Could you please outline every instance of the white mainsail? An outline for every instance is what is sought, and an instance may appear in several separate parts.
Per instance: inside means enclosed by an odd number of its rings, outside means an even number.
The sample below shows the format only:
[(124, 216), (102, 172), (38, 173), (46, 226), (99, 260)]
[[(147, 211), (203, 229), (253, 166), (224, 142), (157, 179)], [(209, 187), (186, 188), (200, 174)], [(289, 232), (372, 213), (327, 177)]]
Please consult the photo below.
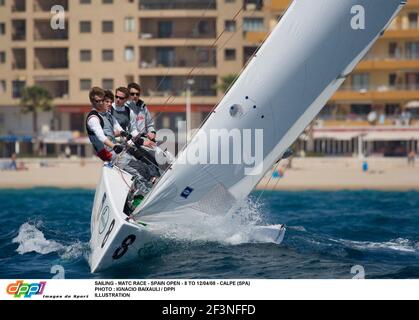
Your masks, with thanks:
[[(279, 23), (239, 78), (195, 137), (202, 135), (210, 136), (211, 129), (262, 129), (264, 133), (263, 144), (263, 169), (257, 175), (246, 175), (244, 164), (187, 164), (187, 155), (189, 150), (198, 150), (202, 141), (195, 138), (179, 156), (177, 160), (135, 213), (142, 217), (160, 213), (179, 212), (187, 208), (192, 209), (199, 213), (210, 214), (218, 212), (224, 213), (231, 209), (235, 202), (247, 197), (267, 172), (310, 123), (384, 31), (406, 2), (398, 0), (298, 0), (293, 2)], [(223, 141), (220, 146), (219, 151), (229, 147), (229, 141)], [(365, 17), (364, 25), (353, 21)]]

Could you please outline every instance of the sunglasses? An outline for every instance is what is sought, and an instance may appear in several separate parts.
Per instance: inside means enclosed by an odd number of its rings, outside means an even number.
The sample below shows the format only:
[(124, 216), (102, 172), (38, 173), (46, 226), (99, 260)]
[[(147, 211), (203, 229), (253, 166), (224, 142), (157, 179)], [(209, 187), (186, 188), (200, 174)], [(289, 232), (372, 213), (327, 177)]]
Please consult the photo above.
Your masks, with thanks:
[(116, 99), (121, 100), (126, 100), (126, 97), (116, 96)]
[(131, 92), (130, 95), (133, 96), (140, 96), (140, 93), (135, 93)]
[(95, 105), (96, 104), (100, 104), (104, 103), (104, 100), (94, 100)]

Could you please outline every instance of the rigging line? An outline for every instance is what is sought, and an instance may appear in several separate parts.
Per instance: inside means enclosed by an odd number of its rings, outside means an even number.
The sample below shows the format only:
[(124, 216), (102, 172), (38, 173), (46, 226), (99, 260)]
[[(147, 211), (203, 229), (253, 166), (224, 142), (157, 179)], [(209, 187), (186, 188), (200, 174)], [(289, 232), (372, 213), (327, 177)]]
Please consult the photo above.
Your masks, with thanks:
[[(159, 84), (155, 88), (156, 91), (158, 91), (164, 82), (164, 81), (168, 76), (170, 72), (170, 66), (168, 66), (166, 70), (166, 74), (165, 75), (161, 80)], [(206, 14), (210, 7), (213, 2), (213, 0), (209, 0), (207, 8), (204, 10), (201, 17), (205, 17)], [(171, 98), (175, 99), (175, 97), (171, 96), (169, 96), (166, 100), (164, 104), (166, 106), (168, 105), (169, 101)], [(134, 142), (134, 143), (140, 139), (143, 138), (139, 135), (131, 140)], [(195, 24), (194, 29), (197, 27), (202, 20), (198, 20)], [(117, 159), (125, 153), (127, 148), (124, 148), (123, 152), (119, 155), (118, 155)], [(186, 37), (185, 42), (183, 49), (186, 50), (186, 45), (188, 40)], [(154, 97), (152, 96), (149, 101), (149, 105), (152, 101)], [(153, 120), (154, 121), (159, 117), (154, 117)], [(162, 112), (158, 113), (161, 114), (161, 113)]]
[[(165, 75), (161, 80), (157, 87), (155, 89), (158, 93), (158, 91), (166, 78), (168, 78), (168, 76), (170, 73), (170, 66), (168, 66), (167, 69), (167, 71)], [(205, 17), (206, 13), (208, 12), (210, 8), (212, 3), (214, 2), (213, 0), (209, 0), (208, 3), (207, 8), (204, 10), (202, 15), (201, 18)], [(193, 30), (197, 28), (199, 24), (202, 20), (198, 19), (198, 21), (197, 21), (192, 29)], [(186, 37), (185, 42), (183, 47), (184, 53), (186, 50), (186, 45), (189, 39), (187, 38)], [(149, 103), (150, 105), (154, 97), (151, 97), (150, 101), (149, 99)]]
[(259, 205), (260, 203), (260, 201), (263, 195), (266, 191), (270, 183), (273, 178), (273, 174), (277, 171), (281, 163), (282, 159), (280, 159), (276, 165), (275, 168), (270, 176), (270, 177), (267, 183), (263, 188), (260, 195), (259, 196), (256, 201), (256, 204)]
[[(240, 76), (240, 75), (256, 55), (261, 46), (263, 45), (264, 41), (258, 45), (258, 47), (243, 67), (240, 72), (236, 77), (234, 81), (232, 82), (224, 95), (228, 92)], [(244, 21), (232, 34), (224, 44), (221, 48), (217, 48), (216, 52), (222, 50), (232, 38), (235, 35), (244, 27)], [(178, 159), (180, 154), (185, 150), (188, 145), (189, 144), (185, 144), (182, 149), (176, 156), (175, 159), (162, 176), (160, 180), (161, 180), (167, 172), (171, 170), (173, 164), (175, 164)], [(199, 130), (205, 123), (218, 106), (219, 104), (217, 103), (201, 124)], [(215, 48), (216, 44), (221, 37), (226, 31), (226, 28), (224, 28), (220, 35), (214, 41), (210, 48)], [(242, 5), (241, 7), (236, 13), (233, 18), (233, 21), (236, 21), (237, 18), (244, 9)], [(153, 119), (153, 121), (157, 120), (164, 112), (158, 112)], [(168, 106), (168, 100), (175, 99), (174, 95), (167, 98), (164, 106)], [(253, 17), (257, 11), (255, 10), (251, 13), (250, 17)], [(189, 74), (190, 75), (197, 66), (198, 65), (194, 66)], [(153, 188), (150, 193), (151, 194), (158, 184), (158, 182)], [(258, 0), (258, 4), (260, 4), (262, 0)], [(268, 33), (265, 39), (268, 37), (270, 33)], [(192, 136), (191, 141), (194, 140)], [(184, 85), (184, 90), (186, 87)]]
[[(236, 77), (234, 81), (232, 82), (224, 95), (225, 96), (235, 83), (245, 69), (257, 54), (259, 50), (264, 43), (267, 38), (269, 37), (270, 33), (268, 33), (263, 42), (261, 42), (253, 54), (248, 60)], [(216, 52), (223, 49), (232, 38), (240, 30), (244, 27), (244, 21), (231, 36), (227, 40), (221, 48), (217, 48)], [(198, 129), (201, 129), (205, 123), (218, 106), (220, 104), (217, 103), (201, 124)], [(188, 144), (185, 144), (180, 152), (179, 151), (174, 162), (175, 163), (181, 153), (187, 148)], [(164, 112), (160, 112), (152, 119), (154, 120), (158, 119)], [(234, 17), (236, 18), (243, 10), (243, 6), (236, 14)], [(253, 17), (257, 11), (255, 10), (251, 13), (250, 17)], [(220, 39), (220, 35), (214, 43), (213, 46), (215, 46), (215, 43)], [(169, 101), (171, 97), (167, 98), (167, 102)], [(225, 28), (222, 33), (223, 33), (227, 30)], [(193, 135), (190, 141), (193, 141)], [(258, 3), (259, 3), (263, 0), (259, 0)], [(201, 74), (203, 73), (201, 70)], [(198, 130), (194, 132), (196, 133)]]
[[(221, 38), (224, 33), (226, 33), (227, 29), (225, 27), (223, 30), (217, 37), (213, 42), (209, 48), (212, 49), (216, 48), (217, 43)], [(194, 71), (198, 68), (199, 63), (197, 63), (188, 73), (187, 78), (191, 78), (191, 76)], [(233, 21), (235, 21), (239, 15), (243, 10), (242, 6), (241, 9), (237, 11), (233, 18)], [(166, 100), (163, 106), (167, 106), (170, 99), (174, 99), (177, 98), (171, 95)], [(154, 121), (158, 119), (162, 114), (164, 112), (158, 112), (153, 119)], [(168, 72), (165, 77), (167, 77), (170, 72), (170, 67), (168, 67)], [(237, 29), (233, 34), (233, 37), (238, 31)], [(183, 92), (186, 88), (185, 84), (183, 88)], [(216, 53), (221, 49), (218, 49), (214, 52)], [(207, 7), (206, 11), (210, 9), (208, 8)], [(231, 40), (232, 36), (228, 39)], [(203, 74), (202, 70), (200, 74)], [(198, 23), (195, 25), (198, 25), (199, 21)], [(160, 82), (163, 82), (164, 78), (163, 80)], [(195, 76), (196, 77), (192, 77), (193, 78), (197, 77)], [(149, 100), (152, 101), (152, 99)]]
[[(268, 37), (269, 37), (270, 33), (268, 33), (264, 41), (261, 42), (252, 55), (247, 61), (232, 83), (229, 86), (227, 90), (224, 95), (225, 96), (235, 83), (238, 79), (242, 73), (250, 63), (257, 54), (259, 50), (262, 46)], [(212, 110), (206, 117), (202, 122), (199, 128), (200, 130), (205, 123), (218, 106), (220, 104), (218, 103), (217, 103)], [(223, 49), (232, 38), (235, 34), (234, 34), (230, 36), (230, 38), (224, 43), (225, 44), (216, 51)], [(244, 22), (243, 24), (237, 29), (241, 29), (244, 25)], [(252, 17), (256, 11), (254, 11), (251, 16)], [(200, 74), (203, 74), (202, 70)]]
[(117, 167), (121, 176), (121, 177), (124, 182), (128, 187), (130, 190), (131, 192), (133, 188), (133, 186), (130, 186), (127, 182), (123, 174), (123, 172), (121, 168)]

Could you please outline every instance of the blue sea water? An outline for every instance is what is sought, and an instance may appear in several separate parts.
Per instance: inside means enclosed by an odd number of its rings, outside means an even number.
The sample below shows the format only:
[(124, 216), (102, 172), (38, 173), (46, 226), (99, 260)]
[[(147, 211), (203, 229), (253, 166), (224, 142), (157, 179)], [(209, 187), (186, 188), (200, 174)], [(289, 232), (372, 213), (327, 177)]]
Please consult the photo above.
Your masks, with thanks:
[[(419, 192), (342, 191), (338, 192), (265, 192), (261, 198), (261, 205), (252, 206), (252, 216), (256, 215), (261, 225), (285, 223), (289, 228), (281, 246), (267, 243), (247, 243), (243, 241), (232, 245), (222, 241), (206, 241), (191, 239), (162, 241), (162, 245), (131, 265), (97, 274), (90, 274), (89, 266), (90, 213), (94, 195), (94, 191), (82, 190), (33, 189), (29, 190), (0, 190), (0, 279), (52, 278), (51, 268), (56, 265), (63, 266), (66, 278), (73, 279), (102, 278), (198, 278), (203, 279), (224, 278), (277, 279), (350, 279), (356, 275), (351, 273), (353, 266), (361, 266), (365, 271), (366, 278), (419, 279)], [(255, 199), (260, 195), (256, 193), (251, 196)]]

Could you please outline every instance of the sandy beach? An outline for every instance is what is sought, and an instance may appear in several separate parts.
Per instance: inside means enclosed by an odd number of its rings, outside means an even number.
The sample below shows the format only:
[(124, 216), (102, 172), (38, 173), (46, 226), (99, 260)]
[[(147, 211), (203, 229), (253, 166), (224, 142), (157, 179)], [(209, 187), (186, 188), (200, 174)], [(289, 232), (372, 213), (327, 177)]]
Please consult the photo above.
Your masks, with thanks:
[[(289, 190), (293, 191), (304, 190), (361, 190), (365, 189), (376, 190), (419, 190), (419, 164), (414, 168), (408, 167), (406, 159), (394, 159), (372, 158), (368, 160), (370, 170), (366, 173), (362, 172), (362, 160), (354, 158), (297, 158), (292, 160), (292, 167), (287, 170), (285, 162), (281, 163), (281, 171), (284, 171), (284, 176), (280, 179), (272, 178), (270, 173), (260, 184), (258, 189), (277, 190)], [(20, 159), (29, 170), (16, 172), (6, 171), (0, 171), (0, 189), (19, 189), (41, 187), (95, 189), (101, 173), (101, 162), (95, 159), (84, 160), (83, 164), (80, 160), (72, 160), (50, 159), (46, 161), (47, 167), (42, 167), (39, 160)]]

